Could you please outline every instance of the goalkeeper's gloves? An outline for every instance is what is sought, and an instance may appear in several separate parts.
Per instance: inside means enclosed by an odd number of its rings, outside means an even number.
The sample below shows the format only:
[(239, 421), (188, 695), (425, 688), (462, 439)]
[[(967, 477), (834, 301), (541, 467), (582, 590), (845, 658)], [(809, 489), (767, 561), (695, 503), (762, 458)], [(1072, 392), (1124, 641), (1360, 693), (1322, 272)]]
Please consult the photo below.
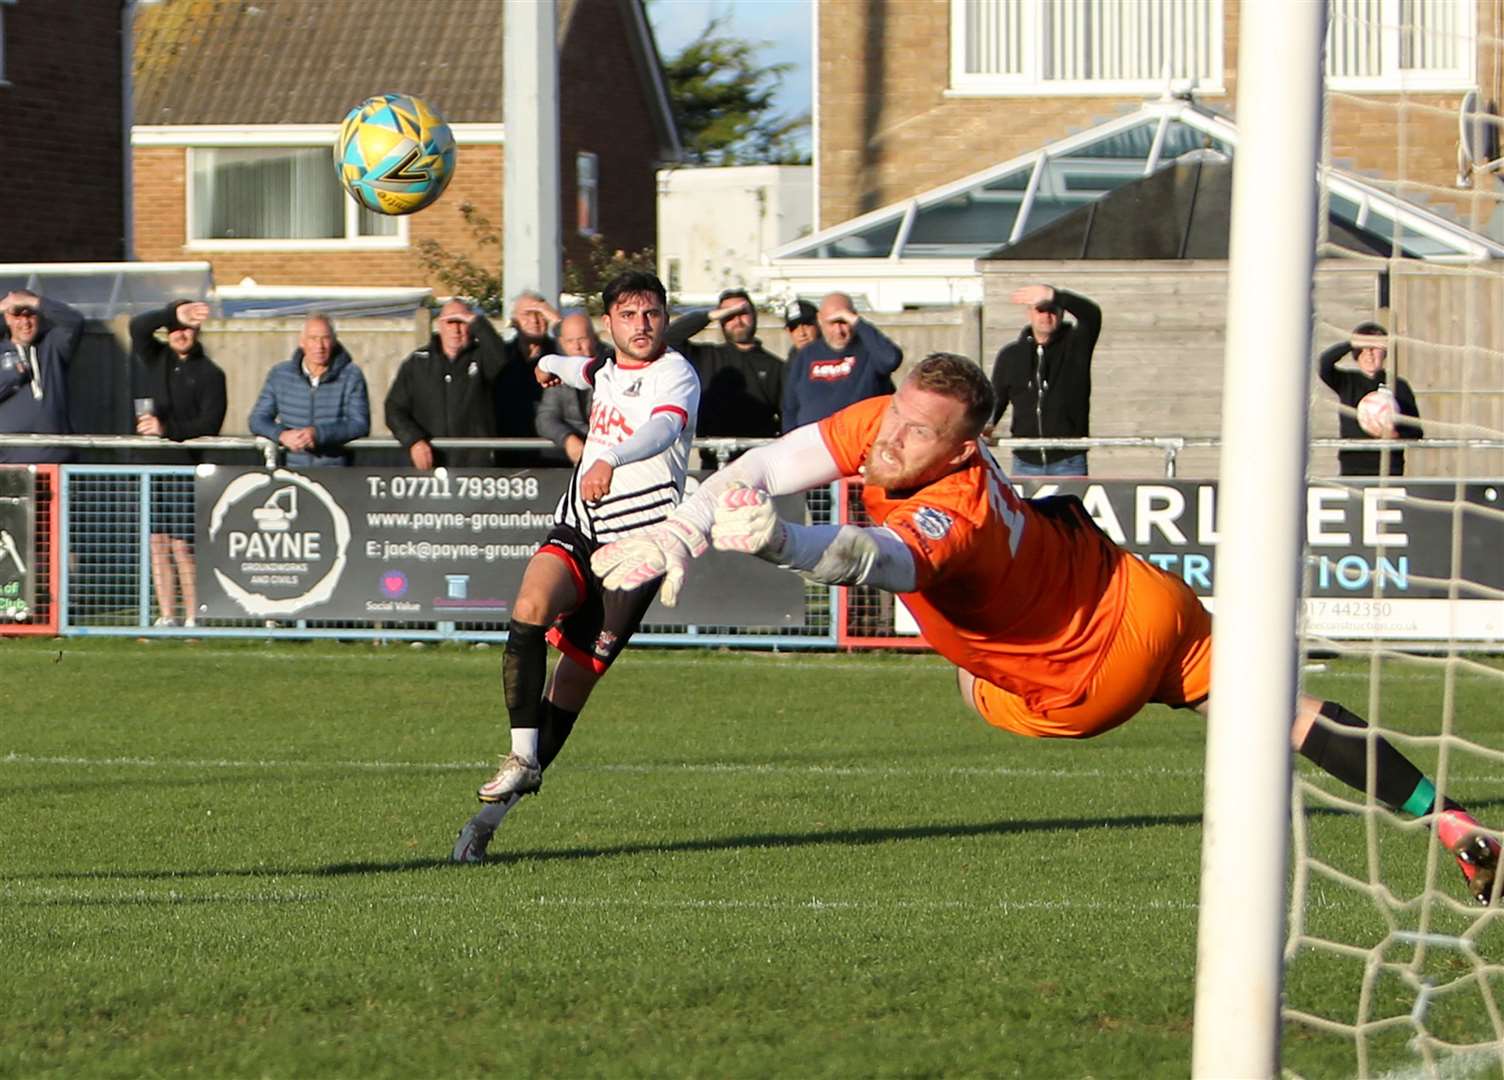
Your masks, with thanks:
[(690, 523), (678, 517), (671, 516), (664, 521), (641, 532), (601, 547), (592, 555), (591, 568), (607, 589), (630, 590), (662, 577), (663, 583), (659, 596), (666, 606), (675, 607), (689, 561), (708, 550), (709, 544), (704, 534)]
[(783, 562), (787, 553), (789, 536), (786, 526), (778, 516), (773, 503), (767, 492), (737, 483), (730, 486), (717, 498), (711, 536), (714, 546), (719, 550), (740, 552), (755, 555), (775, 563)]

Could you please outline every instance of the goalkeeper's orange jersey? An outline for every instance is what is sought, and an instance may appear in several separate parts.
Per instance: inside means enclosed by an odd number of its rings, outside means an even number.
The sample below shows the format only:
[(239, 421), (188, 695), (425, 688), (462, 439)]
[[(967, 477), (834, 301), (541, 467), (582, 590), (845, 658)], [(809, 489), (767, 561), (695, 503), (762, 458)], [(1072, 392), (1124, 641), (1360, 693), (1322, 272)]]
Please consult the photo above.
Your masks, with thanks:
[[(901, 594), (930, 645), (954, 664), (1020, 697), (1036, 714), (1080, 702), (1122, 619), (1128, 585), (1122, 562), (1130, 557), (1096, 528), (1077, 503), (1035, 503), (1019, 498), (985, 447), (972, 464), (914, 492), (890, 493), (871, 485), (863, 489), (863, 503), (872, 520), (897, 534), (912, 552), (916, 569), (916, 592)], [(838, 466), (848, 475), (856, 475), (869, 454), (891, 397), (862, 400), (820, 422), (820, 431)]]

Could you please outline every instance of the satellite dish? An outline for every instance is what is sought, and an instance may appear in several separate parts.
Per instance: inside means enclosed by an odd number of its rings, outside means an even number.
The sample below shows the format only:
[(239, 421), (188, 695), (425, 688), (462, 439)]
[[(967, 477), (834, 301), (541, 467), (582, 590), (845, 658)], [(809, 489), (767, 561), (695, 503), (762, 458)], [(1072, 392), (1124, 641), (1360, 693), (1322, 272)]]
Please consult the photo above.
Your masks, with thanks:
[(1459, 107), (1458, 122), (1459, 126), (1457, 186), (1463, 188), (1472, 187), (1474, 175), (1480, 171), (1495, 171), (1499, 165), (1499, 118), (1495, 115), (1496, 105), (1492, 102), (1483, 103), (1477, 88), (1467, 91)]

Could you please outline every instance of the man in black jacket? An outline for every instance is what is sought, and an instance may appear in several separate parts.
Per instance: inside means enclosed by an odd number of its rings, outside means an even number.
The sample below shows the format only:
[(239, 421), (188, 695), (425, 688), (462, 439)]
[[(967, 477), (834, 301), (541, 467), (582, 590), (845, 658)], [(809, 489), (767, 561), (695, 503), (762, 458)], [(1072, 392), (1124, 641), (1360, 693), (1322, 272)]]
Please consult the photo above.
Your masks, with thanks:
[[(495, 382), (496, 435), (505, 438), (533, 438), (539, 436), (535, 421), (536, 410), (541, 400), (542, 390), (534, 374), (538, 362), (543, 356), (560, 353), (560, 346), (549, 330), (560, 323), (560, 315), (545, 297), (533, 290), (524, 290), (513, 299), (507, 328), (504, 333), (507, 361)], [(494, 456), (497, 465), (517, 468), (538, 466), (546, 461), (546, 452), (513, 449), (497, 451)]]
[[(1089, 436), (1092, 355), (1101, 330), (1101, 308), (1085, 297), (1042, 284), (1017, 289), (1010, 299), (1028, 308), (1029, 322), (1017, 339), (999, 350), (991, 377), (997, 399), (992, 420), (996, 424), (1007, 406), (1012, 405), (1011, 433), (1013, 438), (1073, 438)], [(1011, 474), (1087, 476), (1087, 452), (1074, 449), (1031, 449), (1014, 452)], [(1075, 323), (1062, 322), (1062, 311), (1074, 316)]]
[[(588, 389), (578, 389), (562, 383), (543, 390), (535, 415), (535, 423), (539, 436), (550, 439), (562, 453), (562, 460), (556, 455), (544, 459), (550, 464), (576, 464), (582, 456), (588, 431), (592, 391)], [(558, 325), (557, 338), (563, 356), (603, 358), (609, 352), (599, 338), (589, 315), (583, 312), (575, 312), (563, 317)]]
[[(689, 313), (673, 321), (666, 330), (665, 341), (689, 360), (700, 377), (702, 390), (696, 436), (770, 438), (779, 435), (785, 364), (763, 347), (757, 336), (757, 312), (746, 290), (736, 288), (723, 291), (714, 310)], [(694, 344), (689, 341), (713, 321), (719, 323), (723, 339), (722, 344)], [(714, 469), (718, 464), (715, 453), (701, 450), (701, 466)]]
[[(1355, 327), (1349, 340), (1335, 344), (1321, 353), (1319, 371), (1322, 381), (1336, 393), (1344, 407), (1339, 416), (1339, 435), (1345, 439), (1383, 438), (1418, 439), (1424, 435), (1420, 423), (1397, 420), (1373, 430), (1365, 429), (1357, 411), (1360, 402), (1371, 394), (1392, 393), (1394, 414), (1419, 420), (1419, 413), (1414, 393), (1406, 380), (1397, 376), (1391, 381), (1385, 369), (1388, 352), (1388, 332), (1381, 324), (1365, 322)], [(1403, 476), (1405, 467), (1403, 450), (1339, 450), (1340, 476)], [(1336, 368), (1338, 361), (1350, 354), (1358, 366), (1357, 371)], [(1387, 467), (1383, 459), (1389, 457)]]
[(426, 471), (438, 466), (490, 466), (492, 453), (486, 450), (435, 450), (430, 441), (436, 438), (495, 438), (498, 434), (495, 404), (496, 384), (510, 358), (501, 338), (486, 317), (476, 314), (465, 303), (453, 299), (442, 306), (429, 344), (408, 355), (399, 368), (385, 400), (385, 420), (394, 437), (403, 445), (414, 468)]
[[(22, 289), (10, 292), (0, 302), (6, 330), (0, 337), (0, 434), (71, 434), (68, 400), (68, 368), (81, 340), (84, 318), (69, 305)], [(0, 450), (0, 463), (72, 462), (72, 449), (27, 446)]]
[[(219, 434), (226, 412), (226, 382), (224, 372), (207, 356), (198, 339), (200, 328), (210, 313), (207, 303), (182, 301), (133, 317), (129, 329), (132, 346), (132, 397), (136, 406), (135, 431), (139, 435), (178, 441)], [(183, 626), (194, 626), (197, 618), (196, 567), (194, 556), (194, 483), (191, 475), (150, 475), (150, 552), (154, 587), (159, 610), (156, 626), (179, 626), (176, 604), (181, 595)], [(185, 451), (153, 456), (152, 463), (198, 463), (203, 453)], [(165, 342), (155, 335), (165, 330)]]

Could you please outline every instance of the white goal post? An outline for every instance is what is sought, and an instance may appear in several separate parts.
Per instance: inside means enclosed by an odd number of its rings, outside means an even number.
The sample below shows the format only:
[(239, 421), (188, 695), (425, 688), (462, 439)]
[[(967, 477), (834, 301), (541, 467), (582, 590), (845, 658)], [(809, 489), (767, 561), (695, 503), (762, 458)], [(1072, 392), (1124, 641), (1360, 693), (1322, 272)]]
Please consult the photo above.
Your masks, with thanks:
[(1325, 4), (1301, 0), (1266, 0), (1242, 11), (1237, 69), (1237, 115), (1240, 137), (1234, 168), (1220, 492), (1218, 565), (1257, 568), (1256, 572), (1216, 576), (1216, 622), (1207, 759), (1192, 1070), (1195, 1077), (1274, 1076), (1279, 1068), (1280, 1001), (1290, 798), (1290, 729), (1298, 680), (1297, 619), (1303, 538), (1313, 274), (1315, 252)]

